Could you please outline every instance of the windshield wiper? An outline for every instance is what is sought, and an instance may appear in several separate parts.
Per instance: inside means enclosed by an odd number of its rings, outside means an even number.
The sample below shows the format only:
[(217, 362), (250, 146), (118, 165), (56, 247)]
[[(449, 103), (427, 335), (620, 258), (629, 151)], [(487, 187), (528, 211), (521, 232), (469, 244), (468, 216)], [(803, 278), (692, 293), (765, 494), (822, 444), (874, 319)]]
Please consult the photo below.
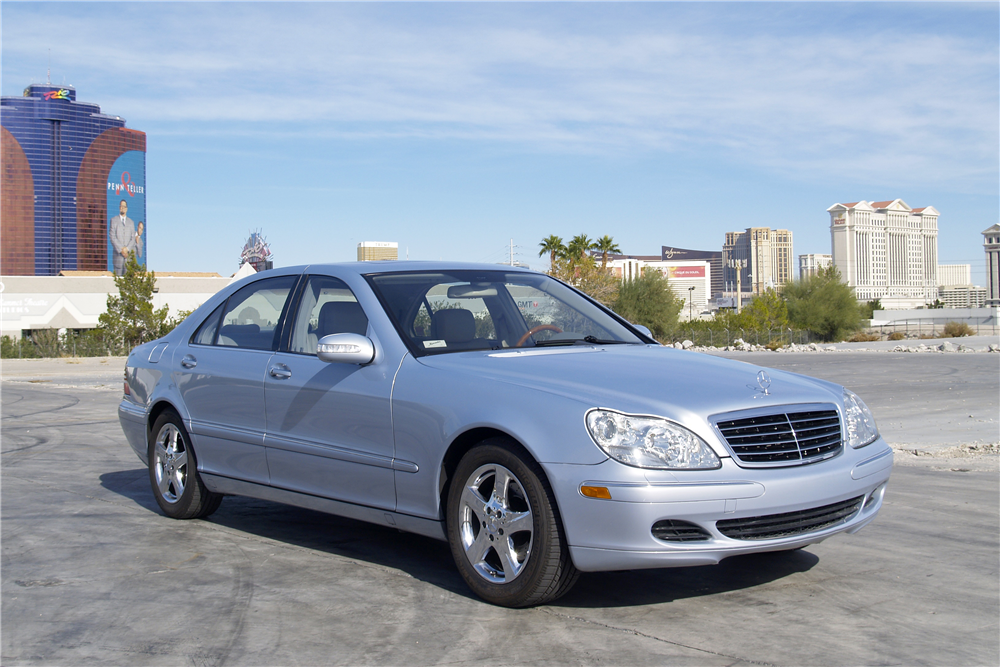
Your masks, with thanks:
[(558, 339), (554, 340), (548, 340), (536, 341), (534, 347), (559, 346), (563, 346), (572, 345), (576, 343), (581, 342), (580, 339)]
[(603, 339), (599, 339), (591, 335), (589, 335), (581, 339), (560, 339), (536, 341), (535, 347), (560, 346), (584, 344), (597, 345), (624, 344), (631, 344), (627, 341)]
[[(588, 335), (581, 340), (591, 344), (598, 344), (602, 345), (613, 344), (629, 344), (628, 341), (617, 340), (599, 339), (591, 335)], [(577, 342), (581, 342), (581, 341), (574, 341)]]

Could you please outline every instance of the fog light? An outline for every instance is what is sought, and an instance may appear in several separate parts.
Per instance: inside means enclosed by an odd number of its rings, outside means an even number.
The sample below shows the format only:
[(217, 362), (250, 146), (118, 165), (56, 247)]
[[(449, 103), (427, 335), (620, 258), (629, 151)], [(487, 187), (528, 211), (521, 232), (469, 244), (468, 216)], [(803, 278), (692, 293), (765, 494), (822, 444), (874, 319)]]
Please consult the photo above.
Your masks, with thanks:
[(583, 496), (591, 498), (611, 500), (611, 495), (609, 490), (605, 487), (589, 486), (584, 485), (580, 487), (580, 489)]
[(864, 504), (863, 509), (867, 509), (871, 506), (875, 504), (881, 496), (885, 488), (885, 484), (882, 484), (875, 489), (871, 493), (866, 500)]

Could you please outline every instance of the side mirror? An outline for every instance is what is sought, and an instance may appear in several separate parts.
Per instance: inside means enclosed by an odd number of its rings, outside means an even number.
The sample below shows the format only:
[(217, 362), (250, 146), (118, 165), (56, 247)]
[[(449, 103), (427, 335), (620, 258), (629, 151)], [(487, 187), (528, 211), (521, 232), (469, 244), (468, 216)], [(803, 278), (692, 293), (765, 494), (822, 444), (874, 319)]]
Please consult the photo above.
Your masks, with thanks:
[(326, 335), (317, 342), (317, 356), (321, 361), (333, 363), (343, 363), (363, 365), (371, 363), (375, 356), (375, 350), (373, 342), (365, 336), (352, 333), (341, 333)]
[(649, 338), (653, 338), (651, 331), (646, 327), (642, 325), (636, 324), (632, 324), (633, 328)]

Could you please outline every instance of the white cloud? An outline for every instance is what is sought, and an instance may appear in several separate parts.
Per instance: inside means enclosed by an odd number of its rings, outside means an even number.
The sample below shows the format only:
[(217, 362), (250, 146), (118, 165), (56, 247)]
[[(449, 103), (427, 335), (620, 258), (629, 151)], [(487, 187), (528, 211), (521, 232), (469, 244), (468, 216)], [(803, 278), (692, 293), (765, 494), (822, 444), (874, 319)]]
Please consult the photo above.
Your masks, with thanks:
[(39, 46), (61, 35), (53, 58), (106, 90), (80, 89), (81, 99), (90, 98), (147, 129), (246, 133), (297, 132), (331, 138), (415, 137), (515, 143), (540, 151), (670, 151), (682, 156), (721, 151), (728, 159), (787, 172), (828, 173), (881, 183), (975, 181), (995, 189), (998, 148), (998, 57), (995, 40), (988, 48), (955, 34), (874, 32), (869, 29), (817, 32), (740, 30), (719, 11), (718, 27), (699, 21), (615, 23), (609, 28), (593, 22), (564, 27), (560, 20), (575, 13), (572, 6), (484, 11), (415, 5), (399, 10), (339, 5), (173, 4), (64, 9), (64, 14), (5, 16), (4, 75), (12, 77), (11, 62), (38, 61)]

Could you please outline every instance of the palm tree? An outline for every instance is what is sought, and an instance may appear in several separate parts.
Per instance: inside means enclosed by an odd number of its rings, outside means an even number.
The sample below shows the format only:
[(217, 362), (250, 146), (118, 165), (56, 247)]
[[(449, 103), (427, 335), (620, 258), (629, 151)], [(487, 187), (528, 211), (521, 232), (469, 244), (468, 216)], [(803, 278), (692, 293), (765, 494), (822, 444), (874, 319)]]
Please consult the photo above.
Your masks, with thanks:
[(601, 252), (602, 258), (601, 269), (605, 270), (607, 265), (608, 253), (621, 253), (621, 249), (614, 241), (612, 237), (606, 235), (594, 242), (594, 248)]
[(581, 234), (574, 237), (567, 246), (567, 254), (572, 262), (575, 263), (582, 259), (588, 251), (595, 247), (595, 243), (585, 234)]
[(543, 239), (540, 245), (539, 257), (543, 256), (546, 252), (550, 254), (550, 265), (554, 267), (556, 258), (566, 255), (566, 249), (561, 238), (554, 235), (550, 235)]

